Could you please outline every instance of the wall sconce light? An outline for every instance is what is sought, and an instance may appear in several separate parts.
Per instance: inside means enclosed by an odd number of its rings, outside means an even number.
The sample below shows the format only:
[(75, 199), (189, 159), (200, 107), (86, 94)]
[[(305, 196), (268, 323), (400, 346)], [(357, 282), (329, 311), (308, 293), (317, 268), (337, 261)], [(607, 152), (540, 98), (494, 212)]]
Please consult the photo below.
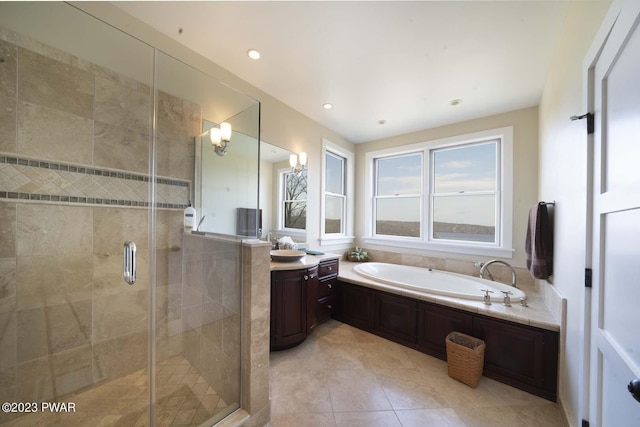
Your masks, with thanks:
[(227, 150), (232, 134), (232, 128), (230, 124), (226, 122), (222, 122), (218, 127), (214, 127), (207, 131), (203, 135), (209, 134), (210, 141), (214, 148), (216, 153), (220, 156), (224, 156), (227, 154)]
[(297, 174), (306, 169), (307, 159), (307, 155), (304, 151), (298, 154), (300, 155), (292, 154), (290, 155), (289, 162), (293, 172)]

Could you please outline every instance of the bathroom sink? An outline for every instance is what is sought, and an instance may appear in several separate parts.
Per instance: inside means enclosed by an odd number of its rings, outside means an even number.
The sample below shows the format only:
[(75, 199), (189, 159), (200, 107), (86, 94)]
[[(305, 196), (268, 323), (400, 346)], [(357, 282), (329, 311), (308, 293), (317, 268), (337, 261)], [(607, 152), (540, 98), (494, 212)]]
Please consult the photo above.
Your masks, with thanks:
[(270, 252), (272, 261), (281, 262), (293, 262), (299, 260), (307, 254), (303, 251), (293, 250), (273, 250)]

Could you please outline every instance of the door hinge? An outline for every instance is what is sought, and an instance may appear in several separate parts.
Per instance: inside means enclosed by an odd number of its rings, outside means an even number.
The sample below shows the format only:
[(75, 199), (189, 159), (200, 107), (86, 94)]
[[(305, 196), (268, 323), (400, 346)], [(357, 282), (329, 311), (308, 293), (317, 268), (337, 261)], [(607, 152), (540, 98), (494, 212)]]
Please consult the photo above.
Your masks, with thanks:
[(589, 421), (583, 419), (582, 422), (582, 427), (589, 427)]
[(572, 121), (581, 120), (586, 118), (587, 120), (587, 132), (589, 135), (594, 133), (594, 129), (595, 117), (593, 113), (587, 113), (577, 116), (571, 116), (570, 119)]
[(592, 269), (590, 268), (585, 268), (585, 287), (590, 288), (592, 288)]

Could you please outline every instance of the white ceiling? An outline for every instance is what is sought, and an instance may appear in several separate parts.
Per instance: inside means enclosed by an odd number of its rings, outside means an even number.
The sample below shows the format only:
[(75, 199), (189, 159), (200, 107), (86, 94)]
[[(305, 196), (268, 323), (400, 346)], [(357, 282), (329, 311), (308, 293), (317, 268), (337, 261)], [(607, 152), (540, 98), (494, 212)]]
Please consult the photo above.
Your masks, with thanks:
[[(352, 141), (358, 143), (536, 105), (539, 101), (545, 77), (568, 7), (568, 1), (478, 1), (370, 1), (348, 2), (335, 1), (277, 2), (113, 2), (120, 8), (201, 54), (267, 93)], [(250, 60), (245, 53), (251, 48), (259, 49), (263, 57), (257, 61)], [(324, 102), (331, 102), (335, 107), (329, 111), (322, 108)], [(453, 99), (463, 99), (458, 106), (449, 105)]]

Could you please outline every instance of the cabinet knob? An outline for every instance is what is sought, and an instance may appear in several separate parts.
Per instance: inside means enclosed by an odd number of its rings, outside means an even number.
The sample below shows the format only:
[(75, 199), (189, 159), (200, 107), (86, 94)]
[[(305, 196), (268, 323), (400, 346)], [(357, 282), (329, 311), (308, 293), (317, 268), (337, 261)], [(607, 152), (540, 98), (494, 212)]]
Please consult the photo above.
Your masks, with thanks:
[(309, 277), (307, 276), (309, 275), (305, 275), (304, 278), (305, 281), (307, 281)]
[(329, 271), (332, 271), (332, 267), (330, 265), (328, 268)]
[(327, 305), (328, 310), (329, 309), (332, 309), (332, 305)]
[(332, 284), (328, 283), (330, 284), (327, 285), (330, 290), (332, 288)]

